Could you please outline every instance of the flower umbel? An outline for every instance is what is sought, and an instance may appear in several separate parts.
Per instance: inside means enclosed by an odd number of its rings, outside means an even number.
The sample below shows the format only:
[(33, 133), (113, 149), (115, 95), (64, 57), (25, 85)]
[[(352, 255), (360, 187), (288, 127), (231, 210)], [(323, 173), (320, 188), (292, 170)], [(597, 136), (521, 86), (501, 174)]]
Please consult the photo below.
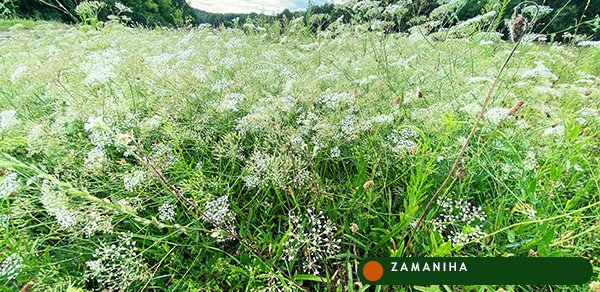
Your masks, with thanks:
[(19, 275), (21, 271), (24, 266), (24, 262), (21, 256), (15, 253), (13, 253), (10, 255), (0, 263), (0, 279), (13, 280)]
[(461, 246), (473, 241), (479, 240), (487, 235), (483, 230), (483, 223), (486, 219), (486, 215), (482, 208), (473, 205), (465, 200), (461, 199), (456, 200), (451, 198), (439, 198), (436, 202), (440, 208), (440, 212), (437, 217), (432, 220), (433, 230), (446, 235), (446, 239), (450, 241), (455, 245)]
[(291, 230), (288, 239), (284, 244), (284, 256), (285, 260), (290, 261), (301, 258), (304, 272), (316, 275), (320, 275), (323, 271), (323, 267), (326, 262), (327, 258), (334, 256), (339, 252), (341, 239), (335, 239), (335, 233), (337, 229), (331, 220), (327, 219), (322, 211), (315, 213), (310, 207), (305, 216), (290, 213), (289, 222)]

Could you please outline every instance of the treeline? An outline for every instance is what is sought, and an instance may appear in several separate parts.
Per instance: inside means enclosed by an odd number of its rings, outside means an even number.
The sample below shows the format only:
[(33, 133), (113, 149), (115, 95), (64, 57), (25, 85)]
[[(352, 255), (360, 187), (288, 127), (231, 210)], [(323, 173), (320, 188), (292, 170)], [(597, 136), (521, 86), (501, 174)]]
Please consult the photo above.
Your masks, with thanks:
[[(465, 36), (482, 31), (507, 33), (506, 20), (510, 19), (521, 0), (383, 0), (379, 1), (367, 0), (348, 0), (341, 4), (314, 5), (303, 11), (292, 12), (287, 9), (276, 15), (230, 13), (226, 14), (212, 13), (190, 7), (185, 0), (99, 0), (95, 1), (83, 0), (0, 0), (0, 14), (24, 18), (58, 20), (70, 23), (83, 22), (90, 18), (104, 21), (115, 18), (115, 13), (120, 21), (132, 25), (157, 26), (175, 26), (179, 27), (204, 23), (217, 27), (236, 27), (249, 26), (261, 29), (275, 24), (282, 33), (292, 21), (297, 24), (299, 20), (308, 31), (314, 33), (337, 26), (349, 24), (368, 30), (380, 30), (388, 33), (412, 31), (418, 29), (426, 33), (443, 33), (447, 35)], [(560, 40), (573, 34), (583, 35), (600, 40), (600, 7), (595, 0), (537, 0), (539, 11), (531, 5), (524, 5), (519, 12), (531, 20), (536, 12), (539, 12), (533, 33), (548, 35), (553, 39)], [(87, 9), (87, 17), (80, 12)], [(97, 7), (91, 4), (102, 4)]]
[[(404, 32), (417, 28), (430, 32), (445, 31), (457, 26), (464, 29), (469, 26), (473, 31), (497, 31), (507, 34), (506, 20), (510, 19), (521, 0), (405, 0), (384, 0), (380, 1), (364, 0), (349, 0), (342, 4), (328, 4), (311, 6), (305, 11), (291, 12), (287, 9), (281, 13), (270, 16), (255, 14), (220, 14), (198, 11), (200, 22), (210, 24), (215, 27), (223, 26), (230, 27), (250, 22), (255, 24), (264, 22), (271, 23), (278, 22), (282, 25), (292, 19), (302, 18), (305, 25), (313, 32), (326, 29), (335, 24), (372, 24), (368, 29), (380, 29), (386, 32)], [(600, 5), (594, 4), (594, 0), (538, 0), (539, 12), (533, 33), (547, 34), (559, 39), (574, 33), (600, 38)], [(537, 9), (532, 5), (522, 5), (520, 12), (531, 20)]]
[[(126, 20), (127, 24), (148, 26), (152, 27), (157, 26), (173, 26), (196, 25), (200, 23), (199, 18), (195, 10), (184, 0), (102, 0), (94, 1), (72, 0), (0, 0), (0, 5), (5, 9), (4, 16), (8, 16), (41, 20), (54, 20), (69, 23), (75, 23), (83, 21), (80, 11), (82, 6), (90, 7), (94, 8), (98, 6), (97, 17), (99, 21), (106, 21), (116, 14), (120, 14), (120, 18)], [(95, 6), (92, 4), (101, 4)]]

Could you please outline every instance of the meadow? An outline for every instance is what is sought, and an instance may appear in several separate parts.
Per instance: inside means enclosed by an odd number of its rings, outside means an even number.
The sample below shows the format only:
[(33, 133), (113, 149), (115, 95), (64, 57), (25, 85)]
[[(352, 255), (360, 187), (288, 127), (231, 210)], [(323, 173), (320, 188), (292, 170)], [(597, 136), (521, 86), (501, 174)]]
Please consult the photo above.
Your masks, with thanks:
[[(0, 291), (15, 291), (25, 286), (33, 291), (384, 291), (600, 291), (600, 113), (600, 48), (548, 43), (521, 42), (498, 82), (479, 125), (456, 169), (413, 235), (418, 220), (437, 188), (441, 185), (463, 145), (498, 72), (514, 46), (496, 33), (477, 33), (468, 38), (431, 38), (420, 33), (388, 34), (346, 26), (333, 26), (314, 35), (299, 22), (292, 22), (283, 35), (276, 27), (148, 29), (109, 24), (100, 29), (41, 22), (0, 26), (0, 270)], [(595, 282), (579, 286), (490, 286), (370, 287), (359, 282), (357, 266), (363, 257), (401, 256), (444, 256), (533, 257), (582, 256), (592, 261)]]

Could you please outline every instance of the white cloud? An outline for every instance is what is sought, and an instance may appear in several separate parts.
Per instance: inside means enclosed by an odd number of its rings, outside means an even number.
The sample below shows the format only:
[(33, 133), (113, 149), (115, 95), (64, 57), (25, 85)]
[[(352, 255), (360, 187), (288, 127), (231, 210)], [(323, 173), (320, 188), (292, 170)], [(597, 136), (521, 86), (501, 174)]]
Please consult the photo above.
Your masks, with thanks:
[(190, 5), (195, 8), (201, 9), (206, 11), (220, 13), (248, 13), (252, 12), (272, 14), (280, 12), (287, 8), (293, 11), (303, 9), (308, 6), (308, 0), (221, 0), (217, 1), (211, 0), (190, 0)]
[[(308, 8), (309, 0), (189, 0), (192, 7), (210, 12), (221, 13), (249, 13), (253, 12), (271, 14), (275, 14), (281, 12), (286, 8), (294, 11)], [(332, 3), (341, 3), (346, 0), (313, 0), (313, 5), (319, 5), (327, 2)]]

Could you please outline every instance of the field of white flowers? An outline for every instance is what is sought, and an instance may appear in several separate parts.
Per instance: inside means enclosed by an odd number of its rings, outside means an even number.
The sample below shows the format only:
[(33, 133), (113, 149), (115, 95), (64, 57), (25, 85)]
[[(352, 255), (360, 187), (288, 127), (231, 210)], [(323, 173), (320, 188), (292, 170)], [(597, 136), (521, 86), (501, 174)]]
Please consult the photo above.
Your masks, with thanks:
[[(400, 256), (428, 201), (444, 179), (464, 142), (496, 75), (514, 45), (486, 32), (467, 39), (430, 40), (421, 34), (387, 35), (339, 27), (312, 36), (298, 23), (283, 34), (277, 29), (144, 29), (110, 25), (98, 30), (39, 22), (31, 29), (14, 28), (0, 33), (0, 291), (14, 291), (24, 287), (37, 291), (292, 291), (355, 291), (372, 289), (360, 283), (356, 267), (363, 257)], [(494, 91), (487, 110), (453, 176), (428, 213), (406, 250), (406, 256), (583, 256), (594, 265), (594, 282), (600, 271), (600, 48), (524, 43), (519, 46)], [(454, 291), (458, 290), (509, 291), (600, 290), (597, 283), (575, 287), (379, 287), (383, 290)]]

